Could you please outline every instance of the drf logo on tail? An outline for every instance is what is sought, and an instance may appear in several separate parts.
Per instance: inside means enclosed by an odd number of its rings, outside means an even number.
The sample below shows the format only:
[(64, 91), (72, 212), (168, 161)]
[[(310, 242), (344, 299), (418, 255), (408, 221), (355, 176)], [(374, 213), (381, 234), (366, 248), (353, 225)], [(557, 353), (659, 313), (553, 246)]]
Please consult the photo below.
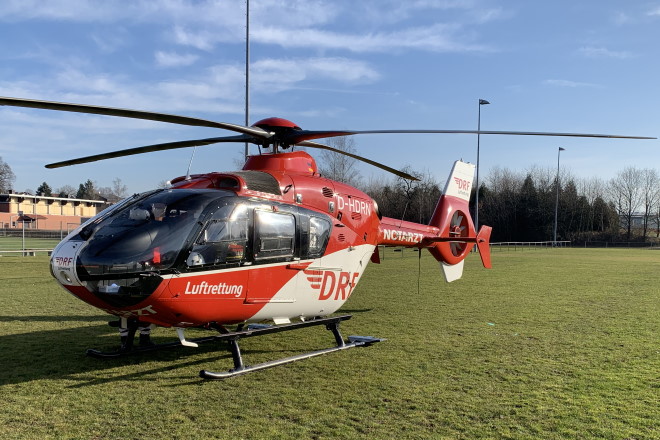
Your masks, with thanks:
[(470, 189), (471, 182), (468, 180), (462, 179), (457, 177), (453, 177), (457, 185), (459, 190), (465, 191), (469, 191)]
[(345, 300), (349, 298), (353, 289), (357, 283), (357, 278), (359, 277), (359, 273), (342, 272), (330, 270), (305, 270), (304, 272), (312, 288), (319, 290), (319, 300)]
[(470, 195), (470, 191), (471, 181), (466, 179), (462, 179), (458, 177), (454, 176), (453, 178), (455, 182), (458, 189), (457, 190), (458, 194), (459, 194), (463, 197), (469, 200)]

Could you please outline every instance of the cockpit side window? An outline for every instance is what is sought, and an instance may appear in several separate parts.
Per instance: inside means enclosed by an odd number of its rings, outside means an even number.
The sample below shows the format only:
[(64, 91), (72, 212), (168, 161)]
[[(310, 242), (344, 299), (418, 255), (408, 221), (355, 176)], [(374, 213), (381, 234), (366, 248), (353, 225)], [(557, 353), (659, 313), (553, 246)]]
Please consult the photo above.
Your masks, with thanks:
[(293, 258), (294, 253), (296, 225), (295, 218), (292, 214), (288, 213), (269, 211), (255, 210), (255, 247), (254, 252), (255, 260), (276, 259), (283, 259), (285, 260)]
[(317, 258), (323, 255), (329, 239), (331, 226), (330, 222), (325, 219), (317, 217), (310, 217), (309, 226), (309, 233), (308, 256), (310, 258)]
[(187, 259), (186, 263), (189, 267), (215, 265), (240, 264), (245, 258), (248, 236), (248, 211), (245, 205), (241, 204), (236, 205), (230, 204), (219, 208), (208, 221), (195, 243), (192, 250)]

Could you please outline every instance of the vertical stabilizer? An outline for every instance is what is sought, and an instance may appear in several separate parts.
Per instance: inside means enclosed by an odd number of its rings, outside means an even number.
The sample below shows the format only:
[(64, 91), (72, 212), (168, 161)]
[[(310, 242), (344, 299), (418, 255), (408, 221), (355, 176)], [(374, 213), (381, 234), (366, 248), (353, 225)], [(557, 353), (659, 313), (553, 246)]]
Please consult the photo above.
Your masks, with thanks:
[(475, 165), (460, 161), (455, 161), (453, 168), (429, 225), (434, 226), (440, 230), (437, 242), (429, 250), (440, 263), (441, 269), (447, 282), (451, 282), (461, 278), (464, 265), (464, 259), (474, 247), (476, 239), (475, 229), (469, 211), (469, 203), (474, 175)]
[(468, 202), (470, 198), (475, 169), (475, 165), (460, 161), (455, 161), (452, 171), (447, 181), (443, 192), (443, 196), (450, 196)]

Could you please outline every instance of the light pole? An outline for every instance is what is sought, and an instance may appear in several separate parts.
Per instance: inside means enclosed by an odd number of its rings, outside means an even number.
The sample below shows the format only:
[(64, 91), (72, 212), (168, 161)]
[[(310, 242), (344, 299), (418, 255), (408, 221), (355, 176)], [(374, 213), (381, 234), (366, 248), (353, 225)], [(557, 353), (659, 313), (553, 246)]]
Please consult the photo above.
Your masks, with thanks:
[[(249, 15), (250, 11), (249, 0), (246, 0), (246, 36), (245, 59), (245, 126), (249, 126), (249, 68), (250, 54), (249, 47), (250, 49), (249, 36), (249, 28), (250, 20)], [(244, 157), (247, 162), (249, 154), (249, 143), (245, 141), (244, 152)]]
[(477, 142), (477, 154), (476, 171), (475, 186), (476, 190), (475, 207), (475, 228), (478, 232), (479, 224), (479, 168), (480, 146), (480, 120), (481, 106), (484, 105), (490, 104), (490, 102), (483, 99), (478, 99), (478, 119)]
[(553, 244), (556, 248), (557, 244), (557, 236), (558, 214), (558, 207), (560, 187), (559, 173), (560, 167), (560, 153), (566, 149), (559, 147), (558, 150), (557, 171), (556, 180), (556, 201), (555, 212), (554, 225)]

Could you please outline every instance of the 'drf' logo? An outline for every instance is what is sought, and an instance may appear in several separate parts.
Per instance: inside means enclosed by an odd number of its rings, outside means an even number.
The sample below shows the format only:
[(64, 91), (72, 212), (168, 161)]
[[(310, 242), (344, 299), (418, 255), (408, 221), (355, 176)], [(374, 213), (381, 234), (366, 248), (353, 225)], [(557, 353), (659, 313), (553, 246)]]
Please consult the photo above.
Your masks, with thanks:
[(305, 270), (304, 272), (312, 288), (319, 289), (319, 300), (345, 300), (349, 298), (356, 283), (360, 273), (339, 272), (328, 270), (323, 271), (319, 270)]
[(470, 187), (470, 181), (468, 180), (457, 178), (459, 177), (454, 177), (454, 179), (457, 185), (459, 190), (468, 191), (469, 191)]

